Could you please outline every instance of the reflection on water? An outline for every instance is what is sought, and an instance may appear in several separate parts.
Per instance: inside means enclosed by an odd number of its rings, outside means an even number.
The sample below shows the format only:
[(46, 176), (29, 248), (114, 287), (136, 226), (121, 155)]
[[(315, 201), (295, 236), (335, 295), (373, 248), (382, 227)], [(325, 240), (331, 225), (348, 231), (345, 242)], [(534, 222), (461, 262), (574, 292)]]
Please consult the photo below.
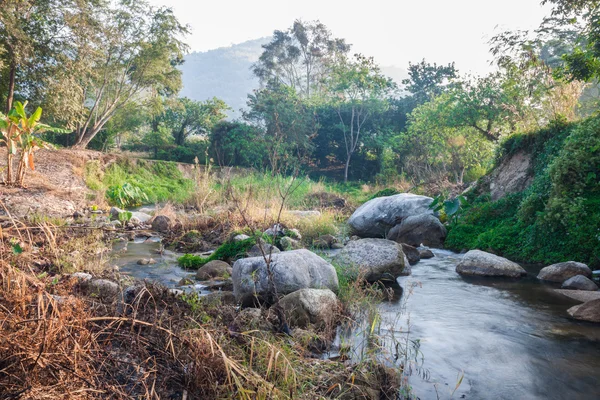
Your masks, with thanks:
[(600, 326), (568, 320), (566, 310), (577, 302), (551, 292), (552, 286), (540, 283), (534, 278), (540, 268), (530, 267), (529, 276), (520, 280), (489, 278), (463, 278), (454, 271), (460, 256), (446, 251), (435, 251), (436, 258), (421, 261), (413, 267), (413, 275), (397, 279), (401, 286), (407, 288), (417, 282), (421, 285), (414, 288), (406, 301), (406, 313), (397, 320), (399, 304), (382, 303), (381, 309), (384, 321), (396, 321), (387, 328), (406, 331), (409, 317), (410, 338), (419, 340), (425, 358), (424, 365), (430, 375), (428, 382), (413, 375), (410, 381), (415, 393), (422, 399), (450, 398), (450, 394), (456, 385), (458, 376), (464, 371), (464, 380), (452, 398), (489, 399), (600, 399)]

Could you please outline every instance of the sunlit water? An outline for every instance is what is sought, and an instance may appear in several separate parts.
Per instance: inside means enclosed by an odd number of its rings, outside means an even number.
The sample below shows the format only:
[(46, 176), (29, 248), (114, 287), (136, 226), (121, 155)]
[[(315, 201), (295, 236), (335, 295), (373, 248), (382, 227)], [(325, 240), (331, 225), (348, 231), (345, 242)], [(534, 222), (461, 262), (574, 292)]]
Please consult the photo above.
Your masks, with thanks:
[[(528, 267), (529, 276), (519, 280), (495, 278), (463, 278), (454, 271), (461, 256), (448, 251), (434, 250), (435, 258), (421, 261), (412, 267), (412, 276), (399, 278), (398, 282), (403, 289), (401, 298), (379, 305), (382, 316), (381, 335), (404, 339), (407, 331), (411, 340), (419, 340), (423, 359), (421, 373), (416, 372), (408, 379), (414, 393), (421, 399), (586, 399), (600, 399), (600, 325), (577, 322), (568, 318), (567, 308), (579, 303), (552, 292), (558, 286), (544, 284), (535, 279), (540, 267)], [(161, 244), (155, 242), (115, 244), (116, 263), (123, 272), (136, 278), (157, 281), (173, 289), (181, 279), (194, 275), (177, 266), (177, 254), (166, 250), (163, 255), (155, 254)], [(137, 265), (138, 259), (151, 257), (158, 262), (153, 265)], [(206, 293), (200, 286), (186, 288)], [(459, 379), (464, 374), (463, 381), (452, 395)], [(128, 251), (120, 251), (125, 245)], [(356, 333), (345, 333), (350, 337)]]

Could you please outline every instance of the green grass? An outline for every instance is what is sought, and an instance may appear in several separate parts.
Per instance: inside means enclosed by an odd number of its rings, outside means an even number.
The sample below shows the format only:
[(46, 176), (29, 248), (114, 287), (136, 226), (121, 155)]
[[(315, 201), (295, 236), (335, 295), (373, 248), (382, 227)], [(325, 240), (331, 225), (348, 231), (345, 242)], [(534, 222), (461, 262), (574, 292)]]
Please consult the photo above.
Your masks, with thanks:
[(186, 254), (178, 258), (178, 263), (181, 267), (189, 269), (197, 269), (209, 262), (215, 260), (220, 260), (224, 261), (231, 260), (235, 260), (244, 256), (247, 251), (251, 249), (256, 242), (255, 237), (240, 241), (230, 241), (225, 243), (218, 248), (208, 257), (204, 257), (190, 254)]
[(140, 189), (148, 198), (148, 203), (171, 201), (177, 203), (183, 203), (191, 197), (195, 189), (195, 184), (193, 180), (184, 178), (176, 163), (161, 161), (150, 162), (142, 160), (135, 162), (121, 160), (109, 166), (102, 175), (97, 165), (92, 162), (87, 163), (85, 169), (85, 176), (86, 184), (93, 190), (104, 190), (121, 187), (127, 183)]

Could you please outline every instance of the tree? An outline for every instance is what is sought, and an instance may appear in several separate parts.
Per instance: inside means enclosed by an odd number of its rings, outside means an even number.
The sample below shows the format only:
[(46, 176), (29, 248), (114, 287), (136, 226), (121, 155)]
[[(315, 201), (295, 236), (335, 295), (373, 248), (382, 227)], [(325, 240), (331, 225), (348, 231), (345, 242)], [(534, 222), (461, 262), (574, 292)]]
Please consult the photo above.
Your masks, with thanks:
[(336, 65), (333, 69), (329, 84), (332, 97), (331, 101), (335, 106), (339, 119), (339, 128), (342, 132), (344, 140), (345, 152), (344, 182), (348, 182), (348, 172), (352, 156), (360, 145), (365, 124), (374, 114), (384, 111), (387, 107), (386, 97), (394, 85), (390, 79), (382, 75), (379, 68), (372, 59), (358, 54), (352, 59), (346, 59)]
[(225, 112), (229, 108), (222, 100), (215, 98), (201, 102), (192, 100), (188, 98), (182, 98), (168, 105), (163, 115), (158, 117), (157, 121), (161, 121), (165, 126), (171, 130), (176, 145), (180, 146), (184, 144), (187, 138), (193, 135), (207, 134), (216, 124), (226, 118)]
[(21, 97), (37, 98), (34, 93), (43, 89), (44, 83), (51, 79), (52, 72), (64, 67), (79, 38), (84, 41), (90, 40), (90, 26), (93, 30), (93, 16), (98, 13), (101, 3), (89, 0), (4, 0), (0, 8), (0, 95), (7, 113), (12, 109), (15, 93), (21, 94)]
[(447, 65), (440, 65), (427, 63), (424, 59), (420, 62), (415, 64), (409, 63), (408, 73), (410, 77), (403, 80), (402, 83), (407, 91), (411, 93), (414, 103), (414, 107), (431, 100), (445, 91), (451, 85), (452, 81), (458, 77), (458, 71), (455, 69), (454, 62)]
[(452, 111), (446, 107), (449, 101), (450, 93), (445, 93), (415, 108), (410, 115), (408, 131), (398, 138), (397, 151), (401, 156), (405, 171), (409, 172), (411, 176), (421, 179), (428, 179), (437, 174), (451, 175), (457, 184), (462, 185), (465, 171), (470, 169), (487, 167), (493, 156), (493, 144), (479, 133), (475, 128), (469, 126), (453, 127), (446, 124)]
[(234, 122), (222, 121), (217, 124), (211, 131), (209, 135), (210, 148), (209, 148), (211, 155), (216, 161), (219, 166), (232, 166), (255, 167), (262, 168), (265, 157), (264, 144), (264, 136), (261, 131), (257, 127), (238, 121)]
[(178, 37), (187, 33), (187, 28), (179, 23), (170, 8), (154, 8), (144, 1), (133, 2), (126, 0), (120, 0), (113, 7), (105, 8), (98, 18), (101, 24), (92, 47), (82, 44), (73, 58), (87, 60), (88, 67), (78, 80), (80, 91), (79, 118), (76, 122), (76, 147), (84, 148), (113, 116), (117, 109), (124, 106), (129, 102), (137, 100), (146, 93), (156, 93), (169, 95), (177, 92), (181, 86), (180, 72), (176, 67), (183, 62), (183, 54), (187, 47)]
[(161, 124), (156, 130), (151, 130), (144, 135), (142, 140), (144, 144), (154, 151), (154, 158), (157, 159), (159, 149), (163, 148), (173, 142), (173, 138), (168, 128)]
[(318, 21), (308, 22), (296, 20), (291, 28), (285, 31), (276, 30), (270, 43), (263, 45), (264, 50), (258, 61), (253, 67), (253, 71), (264, 86), (271, 81), (292, 87), (298, 95), (307, 99), (322, 92), (324, 79), (338, 59), (345, 56), (351, 48), (343, 39), (333, 38), (331, 33), (326, 26)]
[(271, 81), (265, 88), (256, 91), (248, 97), (248, 103), (249, 111), (244, 113), (244, 118), (264, 131), (264, 146), (266, 147), (270, 166), (273, 173), (281, 172), (279, 168), (284, 165), (291, 166), (306, 161), (312, 150), (312, 140), (318, 130), (312, 106), (301, 98), (293, 87)]

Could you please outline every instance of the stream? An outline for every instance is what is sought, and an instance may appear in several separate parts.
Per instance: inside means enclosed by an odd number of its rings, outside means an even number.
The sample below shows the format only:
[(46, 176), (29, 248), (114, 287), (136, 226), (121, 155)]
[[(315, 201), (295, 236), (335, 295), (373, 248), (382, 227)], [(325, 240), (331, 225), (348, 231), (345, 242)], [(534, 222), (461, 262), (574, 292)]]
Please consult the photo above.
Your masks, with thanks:
[[(414, 373), (408, 380), (419, 399), (595, 399), (600, 398), (600, 326), (569, 320), (566, 309), (579, 303), (552, 291), (557, 285), (544, 284), (535, 279), (541, 266), (524, 266), (528, 271), (528, 276), (518, 280), (495, 278), (468, 278), (459, 276), (454, 270), (462, 255), (443, 250), (434, 250), (436, 257), (421, 261), (412, 267), (412, 276), (398, 278), (398, 283), (404, 289), (400, 299), (381, 303), (382, 333), (402, 337), (408, 330), (410, 340), (418, 339), (423, 357), (422, 368), (427, 374)], [(166, 251), (161, 255), (155, 252), (161, 247), (159, 242), (139, 240), (135, 242), (116, 243), (113, 249), (115, 260), (121, 271), (138, 279), (147, 279), (157, 281), (171, 288), (175, 288), (180, 279), (194, 275), (177, 266), (177, 253)], [(137, 265), (137, 259), (153, 257), (158, 263), (151, 265)], [(207, 293), (206, 288), (198, 284), (184, 289)], [(454, 390), (462, 373), (464, 377), (459, 387)]]

